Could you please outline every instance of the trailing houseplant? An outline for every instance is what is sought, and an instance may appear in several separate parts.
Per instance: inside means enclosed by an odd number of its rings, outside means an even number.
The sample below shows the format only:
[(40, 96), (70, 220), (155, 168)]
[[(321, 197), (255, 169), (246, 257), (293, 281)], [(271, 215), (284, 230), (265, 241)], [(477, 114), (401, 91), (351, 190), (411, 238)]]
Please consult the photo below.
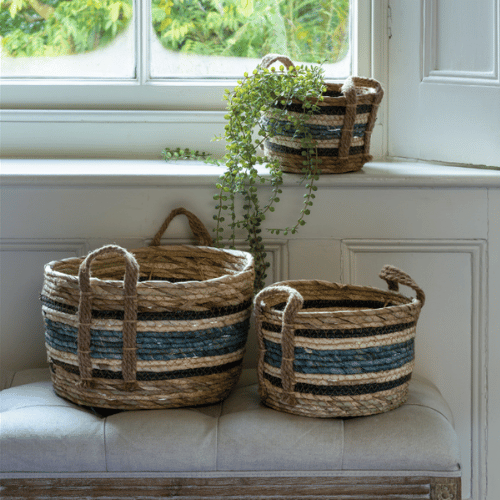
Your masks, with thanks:
[[(277, 69), (269, 65), (276, 60), (281, 60), (280, 56), (269, 56), (250, 74), (245, 73), (243, 78), (232, 91), (226, 90), (225, 98), (228, 102), (227, 122), (223, 136), (217, 138), (226, 140), (225, 171), (217, 185), (218, 193), (213, 197), (217, 202), (214, 218), (216, 222), (214, 242), (219, 246), (223, 246), (225, 241), (234, 246), (237, 232), (242, 229), (246, 234), (246, 240), (254, 257), (256, 274), (255, 291), (263, 288), (269, 265), (262, 236), (263, 225), (268, 213), (274, 211), (282, 193), (283, 174), (279, 159), (262, 155), (262, 146), (271, 138), (284, 133), (300, 140), (303, 159), (302, 173), (299, 178), (305, 189), (304, 200), (296, 220), (292, 225), (282, 228), (265, 228), (272, 234), (295, 234), (305, 223), (311, 209), (317, 188), (315, 182), (320, 174), (321, 161), (307, 124), (308, 118), (316, 112), (326, 90), (322, 66), (281, 66)], [(302, 107), (300, 114), (289, 110), (291, 103), (300, 103)]]

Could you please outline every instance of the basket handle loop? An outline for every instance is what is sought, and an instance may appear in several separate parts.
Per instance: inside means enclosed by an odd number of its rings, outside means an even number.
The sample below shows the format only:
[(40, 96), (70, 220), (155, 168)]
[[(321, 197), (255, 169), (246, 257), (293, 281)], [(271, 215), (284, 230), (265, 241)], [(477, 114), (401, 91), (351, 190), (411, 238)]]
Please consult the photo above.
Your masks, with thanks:
[(339, 147), (339, 159), (342, 158), (346, 159), (349, 157), (349, 153), (356, 116), (357, 101), (356, 84), (355, 77), (350, 76), (346, 79), (341, 89), (342, 93), (346, 99), (346, 109), (344, 119)]
[(373, 79), (356, 76), (350, 76), (347, 80), (351, 79), (355, 87), (370, 87), (374, 89), (377, 96), (380, 96), (376, 100), (375, 104), (378, 105), (383, 96), (383, 90), (381, 84), (377, 80)]
[(265, 348), (263, 340), (262, 329), (262, 303), (267, 296), (279, 293), (284, 293), (288, 295), (287, 301), (282, 316), (282, 326), (281, 337), (282, 349), (281, 372), (282, 388), (285, 394), (286, 403), (295, 404), (294, 390), (295, 382), (295, 377), (293, 364), (294, 360), (295, 339), (294, 338), (294, 320), (297, 313), (302, 308), (304, 300), (301, 294), (296, 290), (288, 286), (281, 286), (277, 285), (268, 287), (262, 290), (255, 298), (256, 324), (256, 331), (259, 342), (260, 352), (260, 357), (258, 367), (258, 372), (259, 380), (262, 381), (263, 377)]
[(275, 62), (279, 61), (288, 69), (294, 65), (291, 59), (286, 56), (273, 53), (271, 53), (266, 55), (262, 58), (261, 65), (264, 68), (268, 68), (272, 66)]
[(178, 215), (183, 214), (187, 217), (191, 229), (199, 244), (203, 246), (213, 246), (213, 242), (209, 232), (200, 219), (191, 212), (181, 207), (179, 207), (171, 211), (154, 237), (150, 245), (151, 246), (159, 246), (161, 238), (165, 232), (173, 218), (174, 218)]
[(379, 82), (373, 79), (352, 76), (352, 80), (355, 86), (362, 87), (368, 87), (374, 89), (374, 94), (371, 101), (371, 108), (364, 132), (364, 154), (367, 161), (371, 161), (372, 157), (370, 154), (371, 137), (375, 123), (377, 114), (377, 111), (384, 94), (384, 92)]
[(421, 303), (422, 308), (425, 303), (425, 293), (408, 274), (391, 265), (385, 265), (380, 272), (379, 277), (383, 279), (387, 282), (389, 290), (396, 291), (396, 293), (399, 289), (399, 284), (407, 286), (411, 288), (416, 292), (417, 298)]
[(137, 284), (139, 273), (139, 266), (134, 256), (126, 250), (116, 245), (107, 245), (90, 253), (80, 265), (79, 272), (80, 300), (78, 318), (78, 360), (81, 380), (84, 387), (92, 386), (92, 363), (90, 355), (91, 340), (92, 292), (90, 283), (91, 265), (94, 259), (100, 256), (111, 254), (121, 254), (125, 259), (123, 341), (122, 372), (126, 390), (132, 389), (136, 383), (136, 339), (137, 317)]

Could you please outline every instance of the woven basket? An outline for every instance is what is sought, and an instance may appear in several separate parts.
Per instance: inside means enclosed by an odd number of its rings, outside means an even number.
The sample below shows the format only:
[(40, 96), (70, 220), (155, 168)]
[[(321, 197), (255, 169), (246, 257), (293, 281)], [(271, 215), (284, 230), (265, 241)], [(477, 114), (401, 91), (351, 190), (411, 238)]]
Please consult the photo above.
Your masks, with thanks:
[(128, 251), (112, 244), (90, 253), (86, 258), (74, 258), (51, 262), (45, 266), (45, 276), (41, 299), (46, 331), (46, 345), (55, 392), (78, 404), (102, 408), (130, 409), (169, 408), (217, 403), (227, 396), (240, 376), (252, 305), (254, 273), (252, 256), (245, 252), (190, 245), (159, 246), (161, 236), (176, 215), (185, 214), (196, 237), (201, 245), (211, 245), (210, 235), (198, 218), (181, 207), (171, 213), (149, 247)]
[[(408, 387), (414, 364), (414, 342), (417, 320), (425, 299), (424, 293), (408, 275), (391, 266), (385, 266), (379, 275), (388, 282), (390, 292), (374, 288), (304, 280), (282, 282), (264, 289), (255, 297), (256, 331), (259, 343), (259, 357), (258, 370), (260, 395), (263, 402), (274, 409), (305, 416), (320, 417), (351, 417), (375, 414), (394, 409), (407, 401)], [(399, 283), (409, 286), (417, 292), (417, 298), (411, 299), (397, 293)]]
[[(320, 109), (306, 120), (306, 126), (317, 149), (318, 156), (321, 160), (319, 167), (322, 174), (351, 172), (360, 170), (365, 163), (372, 160), (370, 153), (370, 139), (375, 122), (378, 108), (383, 96), (381, 85), (376, 80), (352, 76), (342, 84), (326, 83), (327, 91), (323, 95), (325, 100), (316, 102)], [(301, 141), (292, 127), (286, 131), (287, 121), (279, 122), (273, 118), (271, 113), (263, 117), (264, 127), (281, 125), (283, 133), (267, 140), (264, 144), (264, 154), (269, 157), (279, 159), (283, 172), (300, 174), (304, 168)], [(269, 67), (278, 60), (287, 67), (293, 66), (292, 61), (284, 56), (270, 54), (263, 59), (262, 66)], [(304, 114), (303, 102), (295, 101), (284, 107), (290, 115)]]

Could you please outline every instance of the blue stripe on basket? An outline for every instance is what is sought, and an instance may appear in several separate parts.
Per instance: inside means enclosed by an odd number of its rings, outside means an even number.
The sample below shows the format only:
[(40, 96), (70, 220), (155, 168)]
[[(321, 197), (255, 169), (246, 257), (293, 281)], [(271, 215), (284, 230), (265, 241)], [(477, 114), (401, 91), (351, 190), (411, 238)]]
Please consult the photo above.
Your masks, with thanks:
[[(296, 129), (292, 126), (290, 126), (290, 122), (265, 118), (261, 118), (261, 126), (267, 131), (271, 131), (280, 136), (299, 138), (305, 137), (306, 133), (298, 133)], [(331, 126), (311, 124), (304, 124), (305, 129), (307, 130), (311, 138), (319, 140), (323, 140), (340, 139), (342, 134), (343, 126)], [(352, 137), (363, 137), (366, 129), (367, 124), (365, 123), (353, 125)]]
[[(369, 373), (394, 369), (401, 367), (414, 359), (414, 339), (400, 343), (384, 346), (372, 347), (361, 349), (337, 350), (317, 350), (295, 347), (294, 356), (294, 370), (299, 373), (310, 374), (346, 374)], [(281, 368), (282, 349), (281, 345), (264, 339), (265, 349), (266, 349), (264, 361), (275, 368)]]
[[(245, 346), (249, 327), (249, 319), (228, 326), (195, 331), (166, 333), (162, 332), (137, 332), (136, 340), (137, 350), (137, 359), (142, 361), (153, 360), (160, 360), (165, 361), (184, 358), (216, 356), (227, 354), (237, 351)], [(121, 359), (123, 344), (121, 331), (112, 331), (91, 329), (91, 357), (99, 359)], [(77, 354), (77, 329), (60, 322), (56, 322), (45, 318), (45, 339), (47, 344), (55, 350)]]

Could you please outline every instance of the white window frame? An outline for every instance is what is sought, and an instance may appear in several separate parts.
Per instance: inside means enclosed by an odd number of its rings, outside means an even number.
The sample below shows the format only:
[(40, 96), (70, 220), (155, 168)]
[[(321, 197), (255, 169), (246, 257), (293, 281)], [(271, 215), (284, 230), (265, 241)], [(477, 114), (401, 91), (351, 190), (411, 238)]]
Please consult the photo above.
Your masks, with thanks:
[[(138, 73), (136, 79), (99, 81), (86, 79), (63, 80), (56, 79), (11, 80), (2, 82), (2, 155), (6, 157), (33, 155), (40, 157), (72, 157), (157, 158), (165, 146), (181, 146), (207, 150), (216, 155), (223, 154), (223, 144), (210, 142), (212, 138), (223, 131), (225, 102), (222, 98), (224, 89), (231, 88), (236, 84), (236, 80), (151, 79), (148, 74), (149, 34), (136, 31), (138, 54)], [(381, 50), (373, 51), (372, 34), (381, 30), (374, 30), (372, 24), (384, 18), (385, 3), (377, 0), (351, 0), (352, 24), (352, 73), (373, 77), (374, 54), (381, 54)], [(143, 19), (150, 19), (150, 2), (135, 2), (135, 26), (140, 26)]]

